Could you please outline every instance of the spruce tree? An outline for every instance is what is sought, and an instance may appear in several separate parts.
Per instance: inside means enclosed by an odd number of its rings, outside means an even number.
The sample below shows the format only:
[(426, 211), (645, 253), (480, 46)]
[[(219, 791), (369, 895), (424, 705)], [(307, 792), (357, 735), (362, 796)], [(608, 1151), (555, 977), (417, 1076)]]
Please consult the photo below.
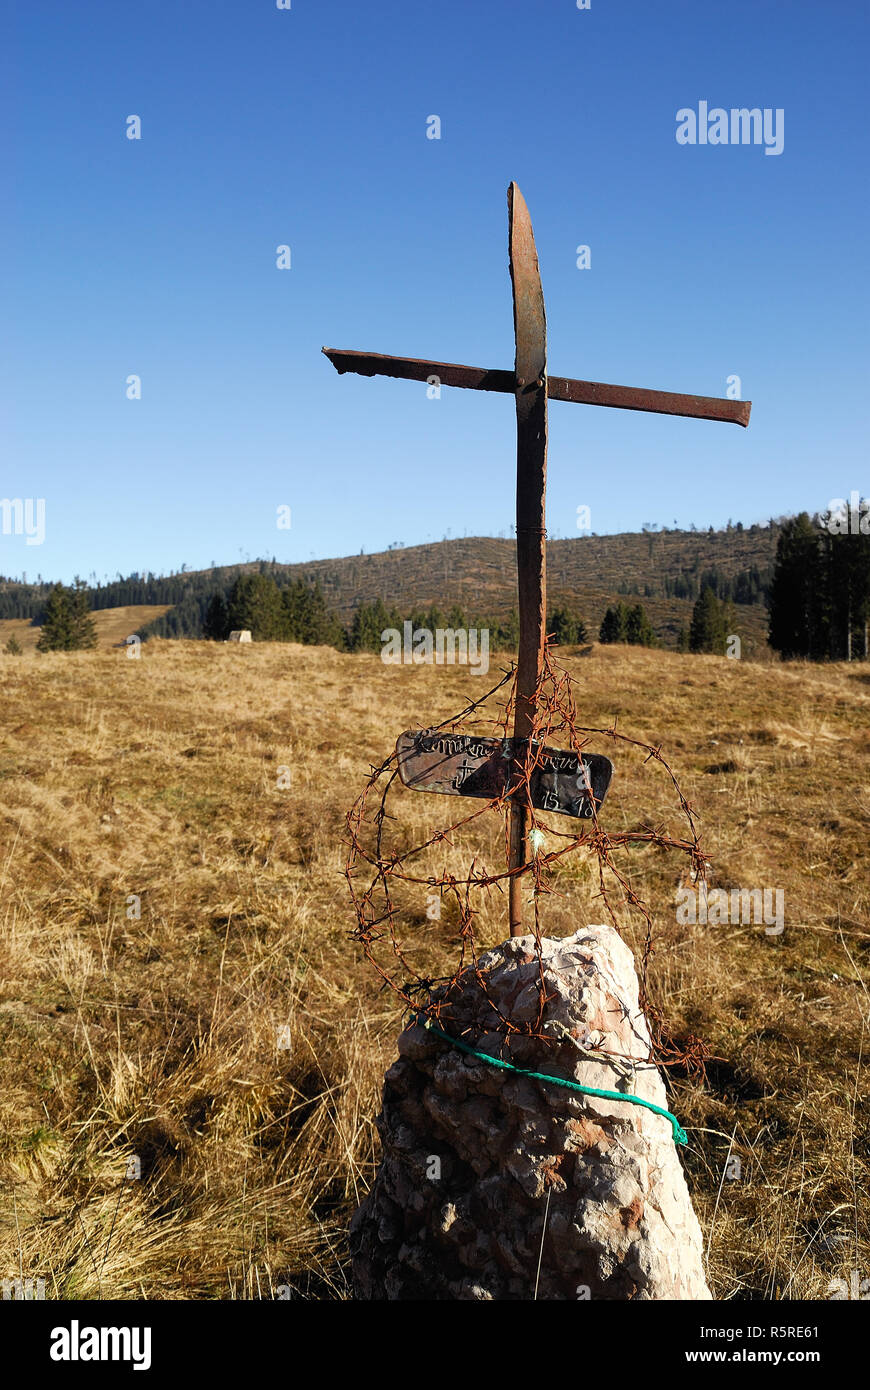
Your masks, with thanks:
[(318, 580), (317, 579), (309, 591), (309, 620), (308, 635), (304, 640), (319, 645), (331, 645), (340, 649), (345, 645), (344, 631), (337, 617), (330, 606)]
[(519, 616), (517, 608), (513, 607), (506, 619), (502, 619), (495, 625), (492, 637), (492, 645), (495, 650), (517, 651), (519, 643)]
[(282, 620), (282, 640), (318, 645), (331, 645), (341, 648), (346, 644), (344, 631), (328, 604), (318, 580), (312, 585), (298, 578), (281, 592)]
[(58, 582), (49, 592), (43, 613), (40, 635), (36, 645), (39, 652), (69, 650), (71, 645), (71, 628), (69, 599), (66, 589)]
[(867, 660), (870, 655), (868, 644), (870, 640), (870, 533), (862, 532), (850, 538), (853, 544), (853, 576), (852, 581), (854, 586), (853, 625), (854, 642), (853, 647), (853, 658)]
[(274, 579), (256, 572), (240, 575), (232, 586), (228, 602), (228, 630), (249, 629), (255, 641), (279, 641), (283, 635), (283, 618), (281, 596)]
[(301, 579), (296, 579), (281, 591), (280, 597), (282, 613), (281, 618), (281, 629), (284, 640), (303, 643), (308, 625), (306, 596), (308, 588)]
[(637, 604), (627, 611), (625, 623), (625, 640), (631, 644), (649, 647), (656, 645), (656, 638), (649, 619), (642, 604)]
[(380, 597), (372, 604), (360, 603), (354, 611), (348, 642), (351, 651), (365, 651), (380, 652), (383, 647), (382, 632), (391, 628), (402, 632), (402, 622), (396, 613), (388, 611)]
[(425, 625), (433, 632), (439, 629), (444, 629), (448, 626), (441, 611), (434, 603), (430, 607), (427, 613)]
[(805, 656), (823, 656), (827, 652), (829, 616), (827, 595), (823, 593), (822, 581), (824, 572), (822, 549), (824, 533), (814, 527), (808, 514), (804, 512), (783, 523), (778, 539), (769, 595), (769, 644), (785, 658)]
[(561, 605), (553, 610), (547, 622), (547, 630), (557, 644), (563, 646), (576, 645), (587, 641), (585, 625), (571, 610)]
[(833, 534), (823, 528), (820, 539), (821, 567), (816, 604), (820, 610), (819, 624), (826, 649), (810, 655), (828, 656), (833, 660), (862, 659), (866, 654), (868, 603), (870, 599), (870, 535), (851, 530)]
[(711, 587), (704, 587), (694, 606), (689, 633), (689, 648), (692, 652), (717, 654), (724, 655), (726, 647), (726, 632), (723, 608)]
[(94, 620), (91, 615), (87, 584), (77, 576), (73, 585), (68, 588), (59, 583), (53, 586), (49, 593), (43, 612), (40, 636), (37, 643), (37, 651), (62, 651), (94, 649), (97, 645), (97, 636)]
[(70, 630), (70, 650), (91, 650), (97, 647), (97, 634), (95, 622), (91, 614), (89, 596), (87, 584), (77, 576), (72, 587), (68, 592), (69, 600)]
[(207, 604), (203, 621), (203, 635), (206, 639), (214, 641), (225, 641), (229, 632), (227, 601), (223, 593), (219, 592), (212, 595)]
[(599, 641), (603, 644), (623, 642), (627, 640), (627, 631), (628, 611), (625, 604), (620, 601), (616, 606), (608, 608), (601, 623), (599, 634)]

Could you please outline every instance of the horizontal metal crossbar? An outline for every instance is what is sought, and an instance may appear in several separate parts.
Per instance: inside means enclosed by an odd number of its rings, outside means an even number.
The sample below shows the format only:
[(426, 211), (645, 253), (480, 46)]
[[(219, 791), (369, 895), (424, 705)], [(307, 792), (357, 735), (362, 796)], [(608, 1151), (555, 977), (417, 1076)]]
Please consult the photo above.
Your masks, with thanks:
[[(721, 421), (748, 426), (752, 402), (674, 393), (551, 376), (547, 376), (547, 394), (549, 399), (584, 404)], [(516, 382), (513, 371), (479, 368), (471, 366), (328, 348), (324, 347), (323, 352), (339, 373), (351, 372), (367, 376), (383, 375), (395, 378), (423, 381), (436, 376), (441, 385), (511, 394), (515, 394)]]

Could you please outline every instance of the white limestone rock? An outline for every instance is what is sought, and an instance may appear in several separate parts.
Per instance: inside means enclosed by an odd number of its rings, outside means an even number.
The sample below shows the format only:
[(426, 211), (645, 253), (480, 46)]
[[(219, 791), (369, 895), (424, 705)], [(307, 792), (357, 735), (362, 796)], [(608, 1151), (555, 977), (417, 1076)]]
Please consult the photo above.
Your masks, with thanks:
[[(419, 1024), (411, 1024), (399, 1038), (399, 1058), (386, 1073), (379, 1127), (384, 1152), (374, 1185), (351, 1224), (354, 1287), (357, 1299), (532, 1299), (549, 1195), (538, 1299), (708, 1299), (700, 1228), (692, 1208), (669, 1120), (640, 1105), (584, 1095), (514, 1074), (469, 1056)], [(543, 939), (544, 1031), (553, 1044), (496, 1031), (493, 1002), (505, 1017), (524, 1022), (536, 1018), (542, 976), (532, 937), (514, 938), (479, 959), (487, 993), (473, 970), (466, 970), (451, 990), (440, 1020), (444, 1031), (501, 1060), (600, 1089), (626, 1091), (668, 1109), (664, 1085), (656, 1067), (646, 1061), (650, 1038), (638, 1001), (638, 983), (631, 951), (611, 926), (584, 927), (569, 939)]]

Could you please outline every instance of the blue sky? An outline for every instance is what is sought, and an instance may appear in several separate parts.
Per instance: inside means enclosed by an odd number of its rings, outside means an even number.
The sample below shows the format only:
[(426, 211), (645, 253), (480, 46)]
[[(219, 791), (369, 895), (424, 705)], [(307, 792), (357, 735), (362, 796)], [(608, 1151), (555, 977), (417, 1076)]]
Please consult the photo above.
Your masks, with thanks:
[[(321, 344), (501, 367), (514, 363), (505, 189), (516, 178), (532, 211), (547, 304), (550, 370), (555, 374), (718, 396), (735, 373), (754, 408), (750, 428), (553, 403), (550, 411), (549, 534), (576, 535), (577, 506), (589, 505), (595, 531), (760, 520), (869, 488), (867, 457), (867, 6), (851, 3), (595, 0), (582, 12), (573, 0), (443, 0), (436, 6), (400, 0), (293, 0), (289, 11), (268, 0), (90, 0), (85, 4), (19, 0), (4, 5), (3, 186), (12, 191), (0, 236), (4, 312), (0, 497), (45, 498), (45, 541), (0, 534), (0, 573), (56, 578), (204, 566), (264, 555), (292, 562), (464, 535), (510, 533), (514, 507), (515, 423), (511, 398), (447, 389), (434, 401), (419, 384), (338, 376), (320, 353)], [(678, 145), (676, 112), (712, 106), (783, 108), (784, 151), (772, 156), (760, 145)], [(126, 139), (128, 115), (141, 117), (141, 140)], [(141, 377), (142, 400), (126, 399), (129, 375)], [(577, 245), (591, 247), (591, 269), (577, 270)], [(426, 139), (428, 116), (441, 117), (441, 140)], [(280, 244), (291, 246), (291, 269), (275, 268)], [(291, 507), (291, 529), (277, 529), (277, 507)]]

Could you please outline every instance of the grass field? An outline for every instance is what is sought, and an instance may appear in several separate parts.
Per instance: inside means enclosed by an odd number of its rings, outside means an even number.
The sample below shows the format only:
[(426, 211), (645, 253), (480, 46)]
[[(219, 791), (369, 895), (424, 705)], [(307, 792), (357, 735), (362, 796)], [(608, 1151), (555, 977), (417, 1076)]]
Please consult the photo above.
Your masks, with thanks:
[[(401, 1013), (347, 936), (354, 924), (344, 879), (344, 813), (401, 730), (443, 720), (496, 681), (455, 668), (385, 667), (377, 658), (295, 646), (149, 642), (135, 661), (122, 650), (0, 657), (2, 748), (0, 755), (0, 1037), (4, 1083), (0, 1097), (0, 1278), (45, 1277), (48, 1298), (270, 1298), (284, 1285), (294, 1298), (349, 1298), (346, 1225), (375, 1172), (380, 1080), (394, 1054)], [(870, 674), (867, 667), (758, 664), (627, 648), (595, 647), (588, 658), (567, 657), (585, 722), (661, 744), (700, 818), (714, 886), (784, 890), (785, 932), (769, 937), (761, 925), (678, 925), (673, 904), (686, 862), (652, 847), (621, 851), (619, 863), (654, 910), (653, 992), (678, 1037), (700, 1034), (713, 1053), (705, 1082), (674, 1071), (669, 1102), (690, 1132), (684, 1166), (708, 1246), (710, 1283), (717, 1298), (828, 1298), (832, 1279), (870, 1276), (866, 1202), (868, 1141), (866, 968), (870, 943)], [(660, 770), (627, 749), (591, 744), (617, 763), (602, 825), (620, 829), (654, 823), (681, 832), (673, 797)], [(573, 855), (556, 872), (544, 926), (554, 936), (602, 919), (592, 865)], [(453, 802), (399, 791), (391, 831), (413, 844), (452, 819)], [(457, 955), (456, 923), (426, 921), (425, 901), (402, 903), (413, 951), (446, 967)], [(465, 870), (476, 851), (496, 862), (502, 827), (492, 813), (429, 862)], [(506, 934), (504, 905), (493, 895), (477, 919), (479, 943), (492, 945)]]

